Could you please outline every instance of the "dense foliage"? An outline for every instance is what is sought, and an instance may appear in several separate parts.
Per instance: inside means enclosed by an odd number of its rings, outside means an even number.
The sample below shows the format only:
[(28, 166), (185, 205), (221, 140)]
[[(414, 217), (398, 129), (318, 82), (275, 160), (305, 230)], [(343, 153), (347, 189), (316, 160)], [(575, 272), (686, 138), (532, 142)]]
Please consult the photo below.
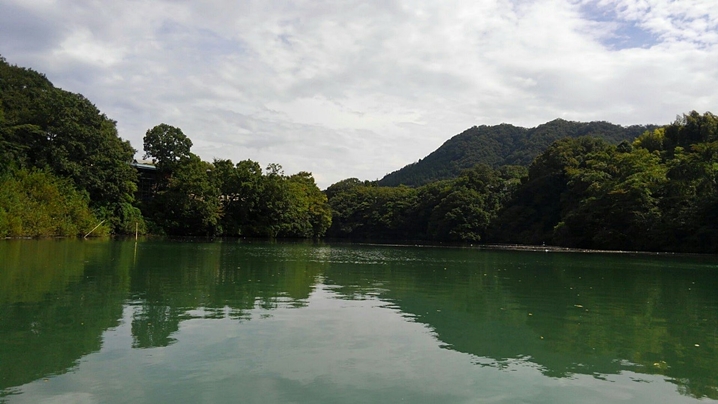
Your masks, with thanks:
[[(76, 191), (70, 181), (59, 178), (47, 172), (35, 170), (20, 169), (0, 175), (0, 237), (39, 236), (75, 236), (87, 234), (99, 222), (93, 214), (88, 205), (89, 200), (85, 193)], [(101, 226), (93, 232), (99, 234), (107, 233), (107, 227)]]
[(278, 164), (270, 164), (264, 171), (254, 160), (205, 162), (191, 152), (192, 142), (180, 129), (163, 123), (147, 131), (144, 140), (145, 158), (154, 159), (156, 166), (148, 197), (136, 201), (138, 174), (130, 164), (135, 150), (117, 135), (116, 125), (83, 96), (55, 88), (41, 73), (10, 65), (0, 58), (0, 236), (78, 235), (102, 221), (96, 234), (146, 232), (158, 234), (203, 236), (314, 237), (324, 236), (373, 239), (550, 244), (582, 248), (708, 252), (718, 253), (718, 118), (714, 114), (692, 112), (663, 127), (623, 127), (603, 122), (581, 123), (555, 120), (531, 129), (506, 125), (474, 127), (451, 139), (424, 159), (373, 183), (352, 178), (338, 182), (322, 193), (309, 172), (285, 175)]
[(330, 186), (326, 191), (333, 210), (334, 222), (328, 233), (334, 236), (360, 238), (417, 239), (447, 241), (543, 244), (596, 249), (701, 252), (718, 253), (718, 118), (710, 113), (691, 113), (680, 117), (672, 124), (647, 130), (632, 142), (623, 141), (616, 145), (597, 137), (566, 137), (553, 143), (531, 163), (527, 172), (518, 166), (504, 166), (497, 170), (481, 164), (463, 172), (455, 179), (434, 182), (417, 188), (381, 186), (349, 179)]
[(354, 179), (345, 180), (329, 187), (326, 192), (330, 197), (329, 202), (333, 211), (332, 226), (327, 234), (336, 237), (391, 239), (419, 239), (449, 241), (479, 241), (484, 239), (488, 226), (495, 217), (503, 203), (517, 185), (521, 176), (526, 171), (522, 167), (510, 166), (495, 170), (485, 165), (479, 165), (465, 171), (456, 179), (436, 182), (417, 188), (401, 187), (384, 187)]
[(193, 144), (189, 138), (185, 135), (181, 129), (162, 123), (147, 131), (143, 142), (145, 153), (144, 158), (152, 158), (160, 170), (172, 170), (180, 163), (191, 158), (191, 154), (190, 150)]
[(326, 197), (319, 189), (310, 173), (304, 172), (289, 176), (285, 176), (280, 165), (270, 164), (264, 173), (258, 163), (250, 160), (242, 161), (234, 165), (231, 160), (216, 160), (212, 163), (204, 162), (190, 151), (192, 143), (179, 129), (163, 123), (148, 131), (144, 140), (146, 156), (156, 160), (160, 174), (153, 198), (142, 207), (154, 232), (175, 235), (208, 236), (222, 235), (233, 236), (310, 238), (323, 236), (331, 222), (331, 213)]
[(115, 231), (129, 225), (122, 220), (140, 215), (132, 206), (136, 186), (136, 172), (128, 165), (135, 153), (130, 144), (117, 136), (116, 124), (99, 111), (93, 104), (81, 95), (72, 93), (56, 88), (42, 75), (32, 70), (9, 65), (4, 59), (0, 58), (0, 172), (8, 172), (18, 169), (38, 168), (60, 177), (69, 179), (75, 189), (88, 193), (90, 207), (103, 219), (107, 219)]
[(317, 187), (311, 174), (304, 172), (289, 176), (284, 175), (279, 165), (271, 164), (264, 175), (257, 163), (247, 160), (234, 166), (229, 160), (218, 160), (214, 164), (203, 161), (191, 152), (192, 142), (180, 129), (163, 123), (147, 131), (144, 140), (145, 158), (153, 158), (159, 171), (147, 201), (135, 201), (138, 173), (131, 165), (135, 151), (128, 142), (118, 137), (115, 122), (108, 118), (83, 96), (55, 88), (45, 76), (32, 70), (10, 65), (0, 56), (0, 174), (3, 187), (0, 193), (0, 237), (74, 235), (89, 231), (88, 226), (105, 223), (92, 234), (130, 234), (136, 231), (161, 234), (211, 236), (219, 235), (285, 237), (318, 237), (323, 235), (331, 222), (331, 213), (325, 196)]
[(438, 149), (423, 159), (387, 175), (378, 182), (381, 186), (397, 186), (401, 184), (409, 186), (419, 186), (433, 181), (456, 178), (464, 170), (481, 163), (495, 168), (505, 165), (518, 165), (527, 166), (543, 151), (556, 140), (569, 137), (591, 136), (603, 139), (613, 144), (626, 140), (632, 140), (646, 130), (654, 127), (638, 126), (625, 127), (604, 122), (581, 123), (558, 119), (530, 129), (504, 124), (493, 126), (475, 126), (448, 140)]
[(543, 242), (573, 247), (609, 249), (705, 252), (718, 252), (718, 227), (715, 220), (718, 210), (718, 191), (716, 183), (718, 172), (718, 118), (710, 113), (692, 112), (677, 119), (673, 124), (646, 132), (633, 142), (613, 146), (590, 139), (567, 139), (556, 143), (532, 163), (528, 177), (495, 222), (495, 240), (501, 242), (539, 243)]

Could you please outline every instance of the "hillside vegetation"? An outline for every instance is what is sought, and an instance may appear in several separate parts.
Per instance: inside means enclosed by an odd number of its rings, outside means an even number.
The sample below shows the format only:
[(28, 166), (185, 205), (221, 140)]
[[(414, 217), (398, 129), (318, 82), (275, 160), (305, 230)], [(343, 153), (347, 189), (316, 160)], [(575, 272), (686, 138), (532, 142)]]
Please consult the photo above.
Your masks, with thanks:
[(136, 170), (131, 165), (136, 150), (118, 135), (115, 123), (83, 96), (57, 88), (42, 74), (33, 70), (12, 65), (0, 56), (0, 204), (0, 237), (70, 236), (83, 235), (98, 223), (103, 223), (92, 234), (133, 234), (136, 230), (156, 234), (204, 236), (321, 237), (331, 223), (331, 213), (325, 196), (316, 185), (310, 172), (286, 175), (278, 164), (270, 164), (264, 173), (257, 162), (245, 160), (235, 164), (228, 160), (203, 161), (191, 151), (192, 141), (178, 128), (162, 123), (145, 132), (144, 144), (145, 156), (156, 160), (158, 172), (150, 200), (141, 202), (135, 199), (138, 179)]
[(605, 122), (582, 123), (557, 119), (530, 129), (504, 124), (493, 126), (475, 126), (451, 138), (435, 151), (419, 161), (387, 175), (378, 182), (382, 186), (396, 186), (400, 185), (419, 186), (435, 181), (456, 178), (463, 171), (480, 163), (495, 168), (505, 165), (515, 165), (528, 166), (534, 158), (549, 147), (555, 141), (564, 138), (575, 138), (585, 136), (590, 136), (602, 139), (612, 144), (616, 144), (626, 140), (630, 141), (655, 126), (635, 126), (625, 127)]
[(137, 201), (137, 174), (131, 164), (135, 150), (117, 135), (116, 124), (81, 95), (58, 89), (39, 72), (11, 65), (0, 57), (0, 237), (83, 235), (101, 221), (94, 234), (146, 232), (180, 236), (285, 237), (307, 238), (327, 236), (364, 240), (429, 240), (433, 242), (545, 244), (580, 248), (718, 253), (718, 117), (709, 112), (684, 114), (669, 125), (626, 128), (603, 122), (581, 123), (556, 120), (529, 130), (509, 125), (474, 127), (455, 137), (421, 161), (389, 176), (378, 183), (349, 178), (320, 191), (309, 172), (286, 175), (278, 164), (269, 164), (264, 170), (249, 158), (235, 163), (225, 158), (207, 162), (191, 152), (192, 140), (176, 127), (162, 123), (146, 131), (143, 144), (146, 157), (155, 161), (154, 182), (142, 184), (149, 196)]
[[(132, 159), (135, 151), (128, 142), (117, 136), (116, 123), (103, 114), (85, 97), (57, 88), (43, 75), (33, 70), (10, 65), (0, 56), (0, 173), (9, 175), (18, 170), (42, 170), (44, 175), (34, 175), (35, 181), (46, 180), (44, 186), (55, 187), (57, 177), (69, 180), (69, 185), (61, 181), (63, 188), (70, 187), (84, 195), (86, 202), (100, 220), (104, 220), (107, 224), (101, 231), (113, 230), (117, 231), (132, 224), (141, 217), (140, 213), (133, 205), (136, 186), (136, 172), (128, 164)], [(55, 228), (59, 231), (47, 235), (68, 235), (84, 228), (81, 224), (64, 226), (61, 231), (51, 223), (14, 227), (28, 229), (36, 227), (46, 229)], [(57, 217), (59, 212), (50, 212), (48, 218)], [(21, 235), (36, 235), (33, 231)]]
[[(11, 173), (0, 174), (0, 237), (41, 236), (68, 236), (84, 234), (88, 233), (98, 222), (88, 205), (89, 201), (86, 194), (76, 191), (71, 182), (43, 171), (22, 169)], [(105, 234), (107, 229), (102, 227), (97, 234)]]
[(534, 159), (528, 168), (520, 166), (504, 166), (494, 169), (484, 164), (474, 166), (453, 179), (433, 182), (417, 187), (390, 187), (349, 179), (330, 186), (326, 191), (333, 211), (333, 223), (328, 233), (334, 237), (367, 238), (550, 245), (595, 249), (696, 252), (718, 253), (718, 117), (708, 112), (702, 115), (694, 111), (680, 117), (672, 124), (646, 131), (631, 142), (622, 141), (617, 146), (597, 137), (564, 138), (556, 141)]

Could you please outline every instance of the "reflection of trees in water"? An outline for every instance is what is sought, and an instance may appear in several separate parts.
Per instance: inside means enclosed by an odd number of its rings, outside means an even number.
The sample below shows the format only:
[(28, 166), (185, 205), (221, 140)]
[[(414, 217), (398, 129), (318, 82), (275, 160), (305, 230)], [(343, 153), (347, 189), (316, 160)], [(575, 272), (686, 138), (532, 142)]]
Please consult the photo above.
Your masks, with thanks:
[(242, 244), (229, 242), (213, 244), (163, 242), (141, 249), (132, 278), (131, 293), (137, 305), (133, 316), (132, 331), (135, 347), (147, 348), (168, 345), (175, 341), (170, 335), (177, 331), (181, 321), (198, 317), (219, 319), (224, 318), (251, 320), (251, 311), (258, 308), (270, 310), (282, 307), (304, 307), (322, 269), (322, 264), (311, 261), (310, 249), (304, 244)]
[[(617, 358), (623, 361), (616, 364), (621, 369), (628, 369), (641, 373), (669, 376), (680, 392), (697, 397), (718, 398), (718, 298), (714, 293), (718, 282), (710, 270), (692, 268), (700, 262), (672, 261), (668, 258), (652, 259), (637, 257), (632, 259), (633, 267), (629, 270), (620, 257), (588, 257), (583, 260), (586, 266), (565, 270), (573, 265), (572, 257), (558, 255), (552, 261), (552, 270), (544, 281), (556, 285), (559, 292), (551, 299), (542, 298), (541, 290), (516, 280), (520, 277), (529, 275), (528, 271), (518, 272), (506, 282), (507, 288), (524, 307), (539, 307), (541, 312), (562, 314), (549, 321), (543, 321), (534, 316), (527, 319), (527, 325), (541, 334), (551, 336), (548, 342), (551, 350), (569, 357), (578, 356), (582, 363), (592, 364), (592, 359), (600, 356)], [(588, 366), (587, 372), (582, 369), (572, 371), (576, 373), (605, 372), (603, 366)], [(660, 268), (666, 261), (672, 268)]]
[[(49, 375), (61, 374), (76, 366), (80, 357), (100, 350), (103, 331), (118, 325), (123, 311), (122, 303), (127, 289), (128, 255), (131, 261), (131, 249), (121, 244), (102, 244), (94, 242), (79, 242), (43, 240), (0, 243), (0, 254), (3, 258), (0, 284), (3, 290), (0, 302), (0, 390), (24, 384)], [(7, 293), (6, 285), (12, 285), (11, 293)]]
[[(133, 309), (131, 329), (135, 349), (171, 345), (183, 320), (198, 318), (249, 320), (257, 309), (303, 307), (320, 277), (341, 299), (381, 298), (415, 320), (428, 325), (446, 348), (474, 355), (481, 366), (507, 367), (509, 363), (533, 363), (548, 377), (569, 377), (573, 374), (603, 375), (629, 371), (667, 376), (683, 395), (718, 398), (718, 296), (714, 295), (718, 282), (710, 271), (697, 269), (699, 261), (639, 258), (628, 260), (621, 256), (545, 254), (465, 250), (376, 247), (319, 248), (298, 244), (188, 243), (140, 242), (135, 255), (134, 242), (83, 242), (68, 248), (69, 243), (52, 241), (37, 247), (0, 245), (3, 260), (0, 287), (0, 390), (72, 369), (81, 357), (100, 349), (103, 331), (118, 325), (126, 303)], [(20, 276), (27, 272), (41, 281), (34, 283)], [(666, 261), (672, 269), (660, 268)], [(4, 286), (12, 282), (12, 291)]]
[(167, 346), (177, 341), (169, 336), (179, 329), (180, 316), (182, 311), (168, 306), (152, 305), (142, 305), (134, 312), (132, 322), (131, 330), (133, 337), (133, 348), (146, 348)]
[(410, 317), (429, 326), (447, 348), (491, 359), (490, 365), (499, 367), (514, 360), (528, 361), (535, 364), (548, 377), (569, 377), (573, 374), (606, 375), (628, 370), (640, 373), (665, 375), (678, 386), (678, 392), (696, 397), (718, 398), (718, 297), (714, 294), (718, 281), (709, 270), (697, 270), (690, 265), (701, 265), (686, 258), (675, 260), (665, 257), (657, 258), (595, 255), (460, 251), (444, 252), (436, 250), (433, 263), (416, 265), (398, 260), (359, 271), (343, 265), (333, 265), (326, 271), (326, 283), (337, 285), (336, 292), (347, 298), (364, 298), (378, 292), (381, 299), (390, 301)]
[(0, 254), (3, 258), (0, 274), (0, 392), (48, 376), (64, 373), (76, 366), (80, 358), (101, 349), (103, 332), (119, 325), (127, 301), (133, 310), (131, 328), (134, 349), (166, 346), (174, 342), (174, 334), (183, 320), (195, 318), (229, 318), (243, 321), (251, 319), (251, 311), (257, 308), (304, 307), (323, 265), (311, 262), (306, 246), (293, 244), (276, 246), (256, 245), (149, 242), (139, 243), (136, 249), (134, 242), (54, 241), (28, 241), (0, 243)]

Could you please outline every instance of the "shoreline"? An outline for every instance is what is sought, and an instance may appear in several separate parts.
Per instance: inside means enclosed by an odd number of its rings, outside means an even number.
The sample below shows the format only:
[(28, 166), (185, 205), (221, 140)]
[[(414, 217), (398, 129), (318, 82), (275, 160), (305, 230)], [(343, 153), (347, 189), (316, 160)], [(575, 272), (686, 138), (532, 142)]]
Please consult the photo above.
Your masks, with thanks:
[(495, 250), (527, 251), (538, 252), (559, 252), (582, 253), (618, 254), (636, 254), (659, 255), (709, 255), (711, 254), (691, 253), (682, 253), (663, 251), (648, 251), (626, 250), (612, 250), (590, 249), (540, 245), (542, 246), (514, 244), (487, 244), (485, 245), (480, 245), (479, 248)]
[[(663, 255), (678, 256), (715, 256), (717, 254), (662, 251), (614, 250), (591, 249), (566, 247), (546, 245), (502, 244), (447, 243), (410, 240), (383, 241), (377, 240), (355, 240), (331, 238), (325, 239), (307, 239), (281, 238), (273, 240), (283, 242), (324, 242), (330, 244), (358, 244), (370, 246), (422, 247), (469, 248), (483, 250), (498, 250), (511, 251), (576, 253), (601, 254)], [(148, 235), (144, 235), (143, 239), (167, 239), (174, 240), (213, 241), (229, 239), (251, 241), (265, 241), (270, 239), (264, 238), (242, 237), (217, 237), (213, 238), (195, 237), (179, 237)], [(0, 240), (8, 241), (17, 240), (52, 240), (71, 239), (75, 237), (71, 236), (42, 236), (38, 237), (26, 236), (2, 237)], [(102, 239), (119, 240), (134, 239), (134, 236), (124, 235), (91, 236), (84, 240), (90, 239), (95, 240)], [(76, 239), (83, 240), (81, 236)]]
[(485, 250), (521, 251), (532, 252), (549, 252), (599, 254), (615, 254), (648, 255), (683, 256), (690, 256), (705, 257), (716, 256), (716, 254), (706, 253), (675, 252), (671, 251), (650, 251), (628, 250), (609, 250), (578, 248), (543, 245), (503, 244), (482, 244), (442, 243), (438, 243), (410, 241), (378, 242), (366, 241), (348, 241), (337, 239), (327, 240), (329, 242), (383, 246), (398, 246), (431, 247), (467, 248)]

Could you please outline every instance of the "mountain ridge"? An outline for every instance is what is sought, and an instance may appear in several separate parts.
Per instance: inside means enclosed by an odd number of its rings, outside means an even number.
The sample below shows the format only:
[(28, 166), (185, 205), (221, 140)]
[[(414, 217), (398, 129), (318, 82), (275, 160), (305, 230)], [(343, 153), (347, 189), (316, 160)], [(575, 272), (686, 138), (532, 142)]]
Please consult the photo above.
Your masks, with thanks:
[(594, 136), (615, 144), (625, 141), (631, 141), (647, 130), (654, 129), (657, 125), (640, 125), (622, 126), (603, 121), (583, 122), (569, 121), (558, 118), (532, 128), (525, 128), (506, 123), (490, 126), (486, 125), (474, 126), (450, 138), (437, 149), (422, 159), (388, 174), (378, 181), (379, 186), (419, 186), (431, 182), (458, 177), (461, 171), (482, 163), (495, 168), (505, 165), (516, 165), (527, 166), (554, 141), (568, 137)]

